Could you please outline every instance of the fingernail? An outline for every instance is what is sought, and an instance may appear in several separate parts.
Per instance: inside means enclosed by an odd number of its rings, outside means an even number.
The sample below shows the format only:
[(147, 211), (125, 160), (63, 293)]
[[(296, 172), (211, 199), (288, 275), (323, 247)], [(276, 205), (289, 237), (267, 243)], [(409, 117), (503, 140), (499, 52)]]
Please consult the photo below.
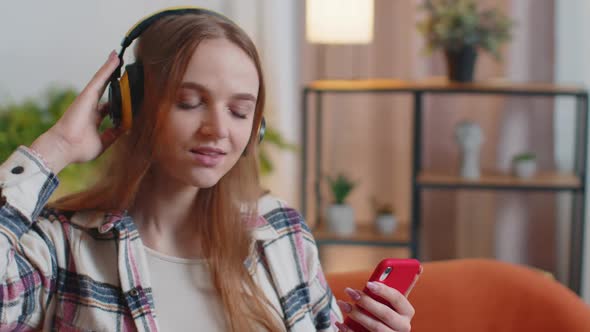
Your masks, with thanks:
[(342, 323), (338, 322), (335, 323), (335, 324), (337, 328), (341, 331), (346, 332), (350, 331), (348, 327)]
[(113, 60), (117, 55), (116, 51), (114, 49), (109, 55), (108, 59), (111, 60)]
[(349, 303), (339, 300), (338, 299), (337, 303), (343, 312), (350, 313), (352, 311), (352, 307)]
[(355, 301), (356, 301), (360, 300), (361, 296), (359, 292), (350, 288), (345, 288), (345, 291), (349, 297)]
[(367, 286), (368, 289), (374, 292), (378, 291), (379, 287), (378, 283), (374, 282), (368, 282), (366, 286)]

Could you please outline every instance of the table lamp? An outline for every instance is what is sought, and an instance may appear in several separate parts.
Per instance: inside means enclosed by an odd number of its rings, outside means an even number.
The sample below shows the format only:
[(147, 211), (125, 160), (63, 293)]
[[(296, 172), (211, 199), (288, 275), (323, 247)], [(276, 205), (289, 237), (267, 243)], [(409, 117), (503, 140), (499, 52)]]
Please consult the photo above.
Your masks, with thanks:
[[(306, 0), (306, 38), (310, 43), (325, 44), (368, 44), (372, 42), (373, 38), (374, 10), (374, 0)], [(318, 67), (320, 73), (324, 74), (324, 50), (322, 45), (320, 45)]]

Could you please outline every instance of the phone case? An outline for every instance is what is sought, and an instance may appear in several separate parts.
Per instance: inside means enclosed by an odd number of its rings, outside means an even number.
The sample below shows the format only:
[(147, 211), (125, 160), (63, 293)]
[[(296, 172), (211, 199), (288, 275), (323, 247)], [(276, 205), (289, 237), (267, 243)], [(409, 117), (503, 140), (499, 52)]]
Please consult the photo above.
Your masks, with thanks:
[[(417, 281), (422, 269), (419, 261), (415, 259), (397, 259), (389, 258), (381, 261), (376, 267), (368, 281), (379, 282), (395, 289), (407, 297), (414, 285)], [(344, 323), (355, 332), (364, 332), (368, 330), (358, 323), (350, 318), (346, 318)], [(389, 302), (382, 298), (372, 293), (369, 289), (365, 287), (362, 292), (379, 302), (393, 309)], [(362, 308), (357, 308), (372, 318), (376, 318)]]

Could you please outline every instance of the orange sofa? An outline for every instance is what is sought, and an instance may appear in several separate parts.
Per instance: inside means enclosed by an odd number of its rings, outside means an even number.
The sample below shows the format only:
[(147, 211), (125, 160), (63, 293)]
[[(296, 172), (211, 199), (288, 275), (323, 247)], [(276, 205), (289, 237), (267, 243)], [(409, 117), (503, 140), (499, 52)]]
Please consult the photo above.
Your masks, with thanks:
[[(465, 259), (423, 263), (424, 271), (409, 297), (416, 311), (412, 324), (412, 331), (417, 332), (444, 331), (461, 332), (465, 331), (478, 332), (545, 331), (582, 332), (590, 332), (590, 308), (574, 293), (551, 278), (530, 268), (487, 259)], [(345, 286), (362, 289), (371, 271), (356, 271), (358, 272), (335, 273), (326, 276), (336, 298), (349, 301), (344, 291)]]

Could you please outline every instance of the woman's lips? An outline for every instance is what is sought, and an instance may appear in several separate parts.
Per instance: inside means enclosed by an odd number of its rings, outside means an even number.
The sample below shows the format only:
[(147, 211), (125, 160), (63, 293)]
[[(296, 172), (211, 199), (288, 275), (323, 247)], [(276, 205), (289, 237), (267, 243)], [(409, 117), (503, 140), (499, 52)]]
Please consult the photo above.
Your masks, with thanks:
[(195, 149), (191, 149), (190, 152), (193, 158), (193, 160), (205, 167), (214, 167), (219, 164), (222, 160), (225, 154), (224, 152), (218, 149), (212, 148), (197, 148)]

